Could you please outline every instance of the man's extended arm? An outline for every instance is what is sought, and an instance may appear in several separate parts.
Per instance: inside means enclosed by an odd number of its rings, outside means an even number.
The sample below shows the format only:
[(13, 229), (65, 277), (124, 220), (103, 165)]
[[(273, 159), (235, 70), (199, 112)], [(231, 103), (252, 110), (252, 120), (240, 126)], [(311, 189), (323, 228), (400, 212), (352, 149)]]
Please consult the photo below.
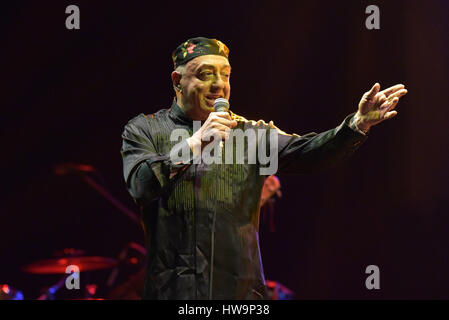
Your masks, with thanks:
[(345, 160), (367, 139), (367, 135), (351, 126), (351, 122), (355, 114), (347, 116), (338, 127), (318, 134), (313, 132), (302, 136), (296, 134), (290, 135), (278, 130), (279, 168), (279, 173), (289, 173), (304, 174), (316, 172), (333, 166)]
[(319, 134), (311, 133), (303, 136), (293, 135), (288, 135), (276, 128), (271, 121), (269, 126), (277, 129), (279, 133), (279, 163), (281, 172), (304, 173), (312, 172), (332, 166), (345, 159), (353, 153), (366, 139), (366, 135), (371, 127), (385, 120), (393, 118), (398, 113), (394, 109), (401, 97), (405, 95), (407, 91), (403, 85), (399, 84), (380, 91), (380, 86), (377, 82), (370, 90), (363, 95), (359, 103), (357, 112), (347, 117), (340, 126)]

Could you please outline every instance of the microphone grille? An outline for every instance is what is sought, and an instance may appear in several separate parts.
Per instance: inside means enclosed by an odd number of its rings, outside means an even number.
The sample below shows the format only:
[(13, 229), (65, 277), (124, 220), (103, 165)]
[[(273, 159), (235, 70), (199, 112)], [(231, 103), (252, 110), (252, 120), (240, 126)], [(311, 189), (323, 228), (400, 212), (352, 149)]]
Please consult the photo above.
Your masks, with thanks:
[(214, 102), (214, 108), (215, 112), (225, 112), (229, 110), (229, 102), (227, 99), (223, 98), (217, 98)]

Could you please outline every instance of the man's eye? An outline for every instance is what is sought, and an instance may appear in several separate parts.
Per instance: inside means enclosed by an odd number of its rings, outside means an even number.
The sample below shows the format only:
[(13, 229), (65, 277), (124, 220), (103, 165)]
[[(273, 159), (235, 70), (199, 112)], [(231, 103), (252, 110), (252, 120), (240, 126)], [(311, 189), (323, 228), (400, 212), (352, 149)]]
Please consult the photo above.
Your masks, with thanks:
[(211, 72), (203, 72), (199, 74), (200, 78), (207, 78), (213, 76), (213, 73)]

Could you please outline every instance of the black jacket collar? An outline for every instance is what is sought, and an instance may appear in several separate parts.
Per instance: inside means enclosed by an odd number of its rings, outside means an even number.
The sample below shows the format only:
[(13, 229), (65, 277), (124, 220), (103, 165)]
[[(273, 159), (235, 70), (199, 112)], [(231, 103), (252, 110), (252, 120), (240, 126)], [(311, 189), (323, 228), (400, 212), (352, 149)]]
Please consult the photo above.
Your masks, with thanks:
[(170, 117), (176, 122), (179, 122), (184, 124), (191, 125), (193, 124), (193, 120), (182, 110), (176, 102), (176, 100), (174, 99), (170, 109), (169, 112)]

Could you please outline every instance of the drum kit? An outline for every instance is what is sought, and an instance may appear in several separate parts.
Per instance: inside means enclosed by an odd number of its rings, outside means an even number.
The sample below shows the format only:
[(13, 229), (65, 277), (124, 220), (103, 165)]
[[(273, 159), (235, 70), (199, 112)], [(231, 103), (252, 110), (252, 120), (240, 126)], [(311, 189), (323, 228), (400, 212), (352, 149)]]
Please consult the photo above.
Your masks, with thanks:
[[(26, 265), (21, 268), (23, 272), (34, 275), (57, 275), (60, 279), (55, 283), (40, 290), (42, 294), (35, 299), (38, 300), (45, 300), (66, 299), (59, 293), (65, 289), (73, 289), (73, 285), (72, 280), (76, 281), (77, 278), (81, 278), (81, 274), (90, 273), (94, 271), (103, 271), (110, 269), (110, 273), (105, 285), (109, 290), (109, 292), (113, 292), (119, 287), (114, 287), (119, 271), (128, 266), (141, 267), (146, 252), (142, 246), (136, 243), (130, 242), (120, 254), (117, 259), (108, 257), (94, 256), (85, 256), (83, 251), (67, 248), (63, 250), (64, 255), (58, 257), (36, 261)], [(0, 284), (0, 300), (24, 300), (23, 292), (13, 289), (9, 284)], [(75, 295), (67, 299), (86, 300), (104, 300), (104, 298), (99, 298), (97, 295), (98, 284), (90, 283), (85, 285), (80, 297), (73, 298)], [(134, 249), (137, 253), (130, 254), (130, 249)], [(139, 298), (138, 293), (132, 297)], [(80, 289), (79, 286), (74, 289)], [(60, 253), (55, 254), (60, 256)], [(111, 296), (112, 300), (115, 297)]]
[[(79, 300), (91, 300), (120, 299), (124, 300), (139, 299), (143, 288), (144, 276), (144, 263), (146, 252), (145, 248), (139, 244), (130, 241), (115, 258), (85, 255), (84, 251), (71, 248), (67, 248), (62, 251), (55, 253), (55, 257), (48, 259), (36, 261), (26, 265), (21, 268), (24, 273), (35, 275), (56, 275), (60, 277), (57, 282), (40, 290), (41, 294), (35, 300), (50, 300), (61, 299), (62, 289), (81, 289), (75, 285), (81, 274), (110, 269), (110, 273), (105, 283), (106, 291), (103, 290), (104, 298), (97, 296), (99, 285), (91, 283), (85, 285), (81, 298), (75, 298)], [(139, 222), (138, 216), (123, 205), (117, 200), (102, 186), (87, 175), (83, 173), (84, 180), (106, 199), (135, 222)], [(261, 207), (275, 195), (281, 196), (279, 179), (273, 175), (266, 179), (261, 198)], [(54, 174), (62, 175), (72, 172), (86, 173), (96, 171), (92, 166), (73, 164), (65, 164), (55, 167)], [(13, 288), (7, 284), (0, 284), (0, 300), (24, 300), (23, 292)], [(292, 294), (289, 290), (273, 281), (267, 281), (269, 292), (274, 292), (272, 297), (282, 296), (282, 292), (286, 292), (286, 296)], [(134, 272), (127, 279), (116, 285), (119, 273), (127, 269), (129, 275), (129, 266), (133, 266)]]

